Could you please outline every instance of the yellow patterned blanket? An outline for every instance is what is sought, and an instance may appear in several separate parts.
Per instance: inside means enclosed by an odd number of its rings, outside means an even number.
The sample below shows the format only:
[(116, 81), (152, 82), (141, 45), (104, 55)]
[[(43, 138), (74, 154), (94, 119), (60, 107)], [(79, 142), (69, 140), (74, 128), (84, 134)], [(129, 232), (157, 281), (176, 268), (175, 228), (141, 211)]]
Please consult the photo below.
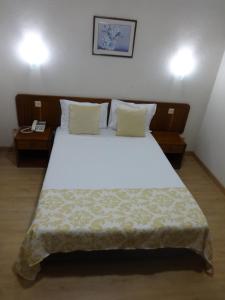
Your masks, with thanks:
[(208, 268), (212, 268), (212, 251), (207, 221), (198, 205), (186, 188), (163, 188), (159, 189), (127, 189), (83, 190), (63, 190), (51, 189), (42, 191), (40, 197), (35, 217), (24, 239), (16, 265), (17, 273), (25, 279), (34, 280), (40, 269), (40, 262), (52, 253), (61, 252), (71, 252), (77, 250), (135, 249), (178, 248), (186, 248), (191, 249), (205, 258)]

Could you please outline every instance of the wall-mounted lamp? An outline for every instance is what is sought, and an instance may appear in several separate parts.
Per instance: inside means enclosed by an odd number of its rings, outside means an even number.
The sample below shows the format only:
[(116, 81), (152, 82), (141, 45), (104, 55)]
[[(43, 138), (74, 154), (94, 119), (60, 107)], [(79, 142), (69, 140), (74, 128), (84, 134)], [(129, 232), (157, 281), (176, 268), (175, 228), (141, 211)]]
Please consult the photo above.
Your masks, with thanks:
[(196, 66), (196, 62), (193, 51), (191, 48), (185, 47), (178, 50), (178, 51), (172, 58), (169, 64), (169, 67), (170, 71), (174, 76), (179, 78), (182, 79), (187, 76), (191, 74), (194, 70)]
[(19, 45), (19, 53), (21, 58), (26, 62), (32, 66), (36, 66), (37, 67), (45, 63), (46, 63), (49, 58), (49, 53), (48, 49), (41, 36), (41, 35), (35, 32), (26, 32), (23, 37), (22, 41)]

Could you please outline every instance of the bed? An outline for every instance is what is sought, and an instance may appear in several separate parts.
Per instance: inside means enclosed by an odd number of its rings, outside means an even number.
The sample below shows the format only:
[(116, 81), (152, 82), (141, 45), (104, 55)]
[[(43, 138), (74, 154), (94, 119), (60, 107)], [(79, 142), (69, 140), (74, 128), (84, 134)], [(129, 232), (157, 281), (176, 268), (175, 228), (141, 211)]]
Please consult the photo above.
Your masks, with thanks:
[(157, 143), (151, 133), (142, 138), (116, 136), (114, 131), (110, 129), (102, 129), (100, 135), (71, 135), (58, 128), (56, 132), (52, 153), (33, 221), (24, 239), (16, 265), (16, 270), (19, 275), (28, 280), (34, 280), (40, 270), (40, 263), (51, 254), (71, 252), (78, 250), (88, 251), (99, 250), (132, 249), (185, 248), (194, 251), (205, 259), (207, 272), (212, 272), (212, 252), (209, 228), (206, 219), (199, 206), (173, 169)]

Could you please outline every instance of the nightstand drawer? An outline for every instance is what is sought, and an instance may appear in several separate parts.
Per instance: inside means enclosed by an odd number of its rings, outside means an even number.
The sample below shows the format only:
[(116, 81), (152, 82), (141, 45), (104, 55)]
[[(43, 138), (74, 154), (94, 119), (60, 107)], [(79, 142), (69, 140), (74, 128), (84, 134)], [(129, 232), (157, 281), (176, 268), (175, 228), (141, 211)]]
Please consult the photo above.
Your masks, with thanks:
[(47, 150), (49, 147), (49, 142), (47, 141), (31, 141), (25, 140), (27, 141), (21, 140), (20, 140), (16, 142), (17, 146), (17, 149), (20, 150), (28, 150), (26, 149), (32, 150), (36, 149), (37, 150)]
[(160, 145), (162, 149), (165, 153), (183, 153), (185, 150), (186, 145), (182, 145), (166, 144), (160, 144)]
[(182, 161), (184, 153), (186, 148), (186, 144), (183, 139), (178, 132), (170, 132), (164, 131), (166, 132), (160, 131), (156, 131), (152, 133), (154, 137), (172, 165), (175, 169), (179, 169), (181, 166)]
[(49, 158), (53, 141), (53, 130), (49, 127), (47, 127), (44, 132), (34, 132), (25, 134), (19, 130), (15, 138), (15, 146), (17, 162), (17, 167), (46, 167), (48, 163)]

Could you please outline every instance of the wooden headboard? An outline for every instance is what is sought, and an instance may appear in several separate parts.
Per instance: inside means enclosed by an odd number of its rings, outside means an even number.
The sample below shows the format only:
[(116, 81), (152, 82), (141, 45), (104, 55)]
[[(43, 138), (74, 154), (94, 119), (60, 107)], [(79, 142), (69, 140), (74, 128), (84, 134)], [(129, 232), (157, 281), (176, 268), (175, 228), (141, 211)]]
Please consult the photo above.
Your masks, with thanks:
[[(48, 126), (55, 128), (59, 126), (60, 124), (61, 109), (59, 99), (66, 99), (74, 101), (87, 102), (101, 103), (106, 102), (111, 103), (111, 99), (107, 98), (95, 98), (77, 97), (57, 96), (41, 95), (21, 94), (16, 95), (16, 102), (18, 122), (19, 126), (27, 126), (31, 125), (33, 120), (46, 120)], [(184, 130), (190, 108), (189, 104), (168, 102), (162, 102), (150, 100), (151, 101), (133, 100), (126, 100), (120, 99), (127, 102), (142, 103), (157, 103), (157, 110), (155, 115), (151, 123), (150, 129), (154, 131), (170, 131), (182, 133)], [(35, 101), (41, 101), (41, 107), (35, 107)], [(174, 109), (174, 114), (169, 114), (169, 109)]]

